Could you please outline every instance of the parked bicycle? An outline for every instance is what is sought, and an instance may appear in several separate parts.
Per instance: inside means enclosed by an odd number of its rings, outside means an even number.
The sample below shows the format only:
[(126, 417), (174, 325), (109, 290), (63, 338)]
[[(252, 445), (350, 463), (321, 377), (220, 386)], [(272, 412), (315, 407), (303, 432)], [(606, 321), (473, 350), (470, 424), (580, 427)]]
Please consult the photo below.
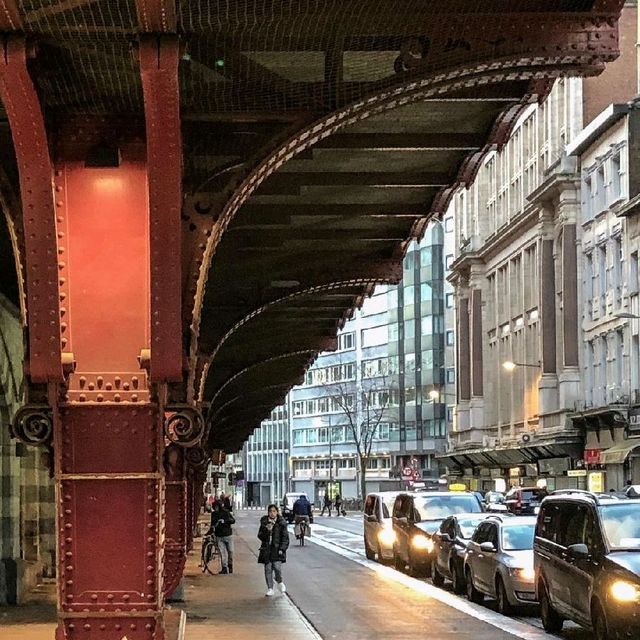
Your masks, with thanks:
[(222, 570), (221, 554), (217, 539), (214, 535), (210, 534), (204, 536), (201, 549), (201, 567), (203, 573), (207, 572), (212, 575), (218, 574)]

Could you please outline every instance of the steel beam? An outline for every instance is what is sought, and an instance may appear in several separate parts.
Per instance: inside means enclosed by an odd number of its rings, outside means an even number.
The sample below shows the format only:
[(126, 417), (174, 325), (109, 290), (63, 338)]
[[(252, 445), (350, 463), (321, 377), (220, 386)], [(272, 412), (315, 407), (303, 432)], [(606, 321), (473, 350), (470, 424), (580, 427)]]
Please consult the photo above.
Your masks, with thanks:
[[(62, 381), (63, 377), (60, 335), (60, 310), (58, 286), (58, 250), (56, 239), (54, 194), (52, 186), (52, 169), (44, 120), (36, 90), (27, 68), (27, 51), (24, 39), (11, 36), (3, 42), (4, 53), (0, 62), (0, 95), (10, 123), (19, 172), (23, 212), (24, 235), (28, 266), (26, 270), (29, 376), (33, 382)], [(9, 6), (13, 3), (5, 2), (2, 7), (2, 26), (15, 26), (16, 14)]]
[(176, 38), (168, 37), (157, 38), (149, 37), (140, 42), (140, 62), (144, 98), (147, 141), (147, 165), (149, 192), (150, 230), (151, 308), (151, 380), (156, 381), (179, 381), (182, 376), (181, 276), (180, 245), (175, 246), (176, 239), (181, 238), (181, 222), (182, 180), (179, 90), (178, 77), (179, 45)]

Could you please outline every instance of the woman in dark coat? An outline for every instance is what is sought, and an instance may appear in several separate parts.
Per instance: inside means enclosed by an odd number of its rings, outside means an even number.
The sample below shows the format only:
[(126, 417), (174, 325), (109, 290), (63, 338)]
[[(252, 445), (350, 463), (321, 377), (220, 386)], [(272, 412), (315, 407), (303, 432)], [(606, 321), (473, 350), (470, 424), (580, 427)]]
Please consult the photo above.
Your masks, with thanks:
[(259, 551), (258, 562), (265, 565), (265, 577), (268, 589), (265, 596), (274, 596), (274, 572), (276, 582), (281, 593), (285, 594), (286, 588), (282, 578), (282, 563), (286, 562), (286, 551), (289, 545), (289, 538), (286, 521), (279, 513), (276, 505), (272, 504), (268, 506), (268, 513), (261, 518), (258, 536), (262, 544)]

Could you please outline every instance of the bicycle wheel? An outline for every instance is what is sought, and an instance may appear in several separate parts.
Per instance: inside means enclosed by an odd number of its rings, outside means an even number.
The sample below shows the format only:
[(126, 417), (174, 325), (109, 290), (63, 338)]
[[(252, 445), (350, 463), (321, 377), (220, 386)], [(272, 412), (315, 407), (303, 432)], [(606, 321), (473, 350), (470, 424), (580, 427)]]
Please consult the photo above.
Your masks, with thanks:
[(220, 550), (214, 542), (209, 545), (209, 551), (205, 558), (204, 567), (204, 571), (205, 571), (212, 575), (218, 574), (221, 571), (222, 567)]

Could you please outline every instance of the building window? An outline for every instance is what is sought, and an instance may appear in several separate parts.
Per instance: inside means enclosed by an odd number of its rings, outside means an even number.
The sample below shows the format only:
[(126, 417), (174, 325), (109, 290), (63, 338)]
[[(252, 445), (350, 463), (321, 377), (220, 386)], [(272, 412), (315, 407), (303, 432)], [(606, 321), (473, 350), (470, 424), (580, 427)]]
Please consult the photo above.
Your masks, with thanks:
[(376, 440), (382, 441), (389, 440), (390, 428), (389, 423), (381, 423), (377, 425), (376, 436)]
[(355, 348), (355, 341), (354, 336), (356, 335), (352, 332), (347, 333), (343, 333), (338, 335), (338, 351), (343, 351), (350, 350)]
[(449, 346), (453, 346), (454, 344), (454, 332), (451, 330), (447, 330), (445, 336), (446, 334), (446, 345)]
[(447, 421), (448, 423), (452, 423), (453, 421), (453, 408), (451, 407), (447, 407), (447, 412), (446, 410), (447, 416)]
[(620, 149), (611, 157), (610, 166), (611, 173), (610, 186), (610, 202), (612, 203), (617, 201), (622, 196), (621, 187), (621, 164)]
[(430, 247), (426, 247), (420, 250), (420, 263), (421, 267), (431, 266), (432, 262), (432, 252)]
[(445, 303), (447, 308), (453, 308), (453, 298), (454, 294), (452, 293), (446, 293), (445, 298)]
[(446, 383), (451, 384), (455, 383), (455, 371), (453, 368), (449, 368), (446, 372)]
[(639, 275), (639, 255), (637, 251), (630, 254), (630, 269), (628, 286), (630, 294), (638, 293), (639, 287), (639, 283), (638, 279)]
[(414, 259), (415, 251), (414, 253), (413, 251), (406, 254), (404, 259), (403, 266), (403, 267), (405, 271), (409, 271), (413, 269), (414, 267)]
[(337, 462), (337, 468), (340, 469), (354, 469), (355, 467), (355, 460), (351, 458), (347, 458), (345, 459), (338, 459)]
[(299, 446), (304, 444), (304, 430), (298, 429), (294, 429), (293, 432), (293, 445), (295, 446)]
[(449, 216), (444, 219), (444, 228), (445, 232), (452, 232), (454, 229), (454, 220), (453, 216)]
[(448, 254), (445, 259), (445, 269), (450, 270), (454, 260), (454, 256), (452, 254)]

